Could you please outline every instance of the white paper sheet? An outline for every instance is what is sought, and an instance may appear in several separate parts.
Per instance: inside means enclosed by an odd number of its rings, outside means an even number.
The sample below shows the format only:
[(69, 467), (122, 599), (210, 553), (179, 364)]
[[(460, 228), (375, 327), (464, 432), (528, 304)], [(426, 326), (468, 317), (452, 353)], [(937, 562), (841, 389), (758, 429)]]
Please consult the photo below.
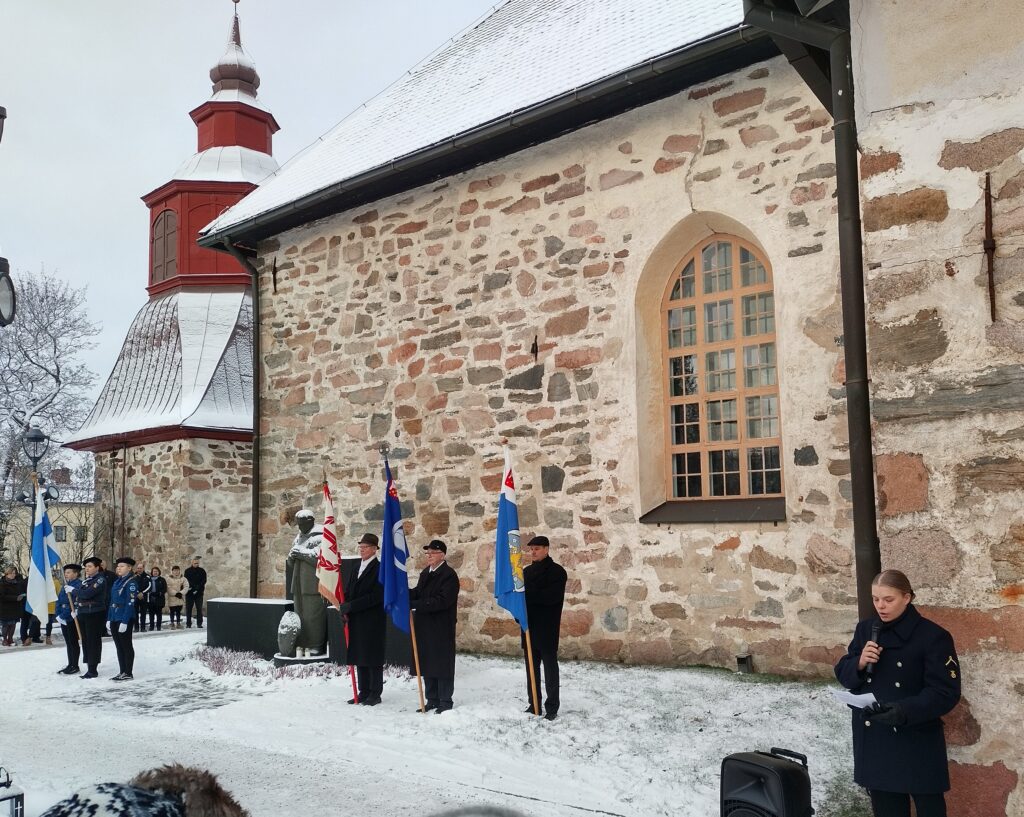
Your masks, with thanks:
[(877, 701), (873, 693), (859, 694), (854, 694), (844, 689), (831, 689), (830, 692), (839, 702), (859, 708), (864, 708)]

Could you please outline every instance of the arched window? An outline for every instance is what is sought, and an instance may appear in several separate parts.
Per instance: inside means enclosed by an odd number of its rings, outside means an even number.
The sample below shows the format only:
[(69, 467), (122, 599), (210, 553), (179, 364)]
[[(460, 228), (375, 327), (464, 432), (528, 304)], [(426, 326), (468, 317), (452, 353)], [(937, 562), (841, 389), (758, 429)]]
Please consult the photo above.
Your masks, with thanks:
[(164, 210), (156, 218), (153, 223), (151, 243), (151, 252), (152, 266), (151, 283), (155, 284), (175, 276), (177, 272), (177, 217), (175, 212), (171, 210)]
[(752, 245), (732, 236), (718, 234), (702, 241), (674, 270), (663, 297), (661, 317), (664, 361), (668, 500), (712, 500), (782, 496), (781, 425), (772, 274), (769, 266)]

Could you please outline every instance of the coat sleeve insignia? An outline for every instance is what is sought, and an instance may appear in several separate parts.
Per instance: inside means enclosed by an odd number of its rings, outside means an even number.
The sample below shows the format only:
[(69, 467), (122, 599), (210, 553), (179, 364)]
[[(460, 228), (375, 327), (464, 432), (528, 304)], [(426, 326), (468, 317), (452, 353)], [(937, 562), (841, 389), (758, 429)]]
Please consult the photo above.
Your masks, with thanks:
[(953, 657), (954, 656), (950, 655), (945, 663), (945, 666), (949, 666), (951, 664), (955, 666), (959, 666), (958, 665), (956, 661)]

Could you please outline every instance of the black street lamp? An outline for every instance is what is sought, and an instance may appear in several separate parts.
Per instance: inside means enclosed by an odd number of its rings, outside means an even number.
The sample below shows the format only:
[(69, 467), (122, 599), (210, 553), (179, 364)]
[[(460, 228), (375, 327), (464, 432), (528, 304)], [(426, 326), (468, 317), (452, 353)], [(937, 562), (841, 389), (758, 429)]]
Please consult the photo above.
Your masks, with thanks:
[(49, 447), (49, 437), (37, 427), (31, 425), (23, 436), (23, 449), (26, 455), (31, 462), (33, 472), (36, 472), (39, 461), (44, 457)]
[[(9, 264), (6, 258), (0, 257), (0, 327), (6, 326), (13, 322), (16, 309), (16, 299), (14, 287), (9, 274)], [(0, 140), (2, 140), (4, 123), (6, 118), (6, 109), (0, 105)]]

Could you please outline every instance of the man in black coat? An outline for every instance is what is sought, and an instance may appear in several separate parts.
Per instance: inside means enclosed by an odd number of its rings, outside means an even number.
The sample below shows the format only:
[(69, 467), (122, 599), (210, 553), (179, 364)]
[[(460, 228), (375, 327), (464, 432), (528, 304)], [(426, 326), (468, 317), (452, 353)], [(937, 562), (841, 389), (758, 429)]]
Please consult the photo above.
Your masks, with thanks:
[(421, 572), (417, 585), (410, 592), (410, 603), (414, 611), (415, 631), (420, 663), (420, 670), (424, 680), (426, 699), (425, 712), (433, 710), (438, 714), (452, 709), (455, 671), (455, 644), (458, 596), (460, 588), (458, 575), (445, 561), (447, 546), (442, 540), (434, 540), (424, 547), (428, 567)]
[(207, 572), (200, 565), (200, 556), (195, 556), (191, 561), (191, 566), (184, 571), (184, 576), (188, 584), (185, 602), (186, 624), (187, 629), (192, 627), (192, 613), (194, 608), (196, 615), (196, 626), (201, 629), (203, 625), (203, 607), (205, 588), (207, 581)]
[[(549, 557), (550, 542), (546, 536), (534, 536), (527, 545), (532, 561), (523, 569), (528, 623), (533, 657), (532, 670), (539, 694), (542, 664), (546, 698), (544, 706), (546, 720), (555, 720), (559, 709), (559, 668), (557, 658), (561, 617), (567, 580), (566, 571)], [(531, 667), (527, 657), (527, 699), (532, 703), (525, 711), (533, 713), (533, 695), (530, 675)], [(522, 641), (525, 652), (525, 636)]]
[(378, 555), (378, 537), (371, 532), (363, 535), (358, 544), (361, 561), (357, 572), (351, 576), (344, 590), (346, 601), (340, 605), (339, 612), (346, 617), (348, 625), (348, 636), (347, 663), (356, 667), (358, 697), (351, 699), (347, 703), (373, 706), (381, 703), (385, 649), (386, 618), (383, 603), (383, 587), (378, 579), (380, 566)]
[(148, 594), (150, 583), (150, 577), (146, 572), (144, 562), (137, 562), (132, 569), (138, 592), (135, 604), (135, 616), (132, 624), (134, 632), (145, 632), (147, 628)]
[[(108, 569), (104, 559), (99, 559), (99, 571), (103, 576), (104, 580), (103, 585), (105, 589), (104, 606), (104, 610), (108, 609), (111, 601), (110, 597), (111, 591), (118, 578), (115, 571)], [(102, 637), (108, 637), (112, 635), (108, 630), (107, 623), (104, 619), (102, 631)]]

